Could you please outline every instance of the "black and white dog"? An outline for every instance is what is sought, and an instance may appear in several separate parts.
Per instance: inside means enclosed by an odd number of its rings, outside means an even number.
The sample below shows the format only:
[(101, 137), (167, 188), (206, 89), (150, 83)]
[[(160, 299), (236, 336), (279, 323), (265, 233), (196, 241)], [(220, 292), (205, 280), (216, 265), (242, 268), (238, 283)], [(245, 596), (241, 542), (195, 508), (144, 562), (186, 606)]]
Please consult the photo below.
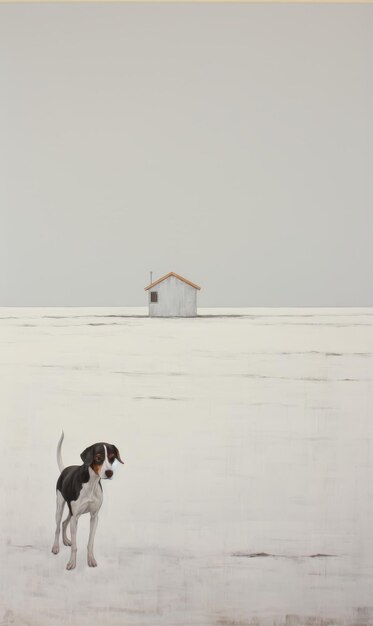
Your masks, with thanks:
[[(61, 473), (57, 482), (56, 532), (52, 552), (56, 555), (59, 551), (59, 541), (61, 521), (66, 501), (69, 509), (68, 517), (62, 522), (62, 535), (64, 545), (71, 546), (71, 555), (66, 567), (70, 570), (75, 568), (76, 562), (77, 545), (76, 541), (78, 520), (81, 515), (89, 512), (91, 517), (89, 539), (87, 549), (87, 559), (89, 567), (96, 567), (97, 563), (94, 556), (93, 549), (94, 540), (98, 519), (98, 513), (101, 507), (103, 499), (101, 479), (111, 479), (113, 475), (113, 465), (116, 460), (123, 464), (118, 450), (114, 445), (106, 443), (96, 443), (86, 448), (80, 455), (84, 465), (63, 467), (61, 452), (64, 435), (63, 431), (57, 447), (57, 462)], [(66, 530), (70, 522), (71, 541), (67, 538)]]

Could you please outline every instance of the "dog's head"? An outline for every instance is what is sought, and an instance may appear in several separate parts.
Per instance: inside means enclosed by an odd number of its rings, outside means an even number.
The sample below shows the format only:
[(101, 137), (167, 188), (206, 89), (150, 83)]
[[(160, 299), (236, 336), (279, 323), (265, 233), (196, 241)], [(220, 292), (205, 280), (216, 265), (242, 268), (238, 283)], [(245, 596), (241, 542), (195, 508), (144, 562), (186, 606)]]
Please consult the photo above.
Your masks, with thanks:
[(100, 442), (102, 443), (96, 443), (86, 448), (80, 455), (83, 462), (87, 467), (91, 467), (98, 476), (103, 479), (111, 479), (113, 475), (113, 464), (117, 461), (123, 464), (120, 454), (116, 446), (112, 444)]

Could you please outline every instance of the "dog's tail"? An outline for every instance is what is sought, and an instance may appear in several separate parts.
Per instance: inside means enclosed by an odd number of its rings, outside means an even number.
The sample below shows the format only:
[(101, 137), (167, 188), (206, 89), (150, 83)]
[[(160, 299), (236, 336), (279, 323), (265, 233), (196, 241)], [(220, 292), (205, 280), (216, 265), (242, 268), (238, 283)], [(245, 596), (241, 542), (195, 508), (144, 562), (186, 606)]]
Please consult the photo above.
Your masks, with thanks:
[(62, 472), (64, 468), (61, 452), (62, 443), (64, 438), (64, 433), (63, 430), (60, 439), (58, 443), (57, 450), (57, 461), (60, 472)]

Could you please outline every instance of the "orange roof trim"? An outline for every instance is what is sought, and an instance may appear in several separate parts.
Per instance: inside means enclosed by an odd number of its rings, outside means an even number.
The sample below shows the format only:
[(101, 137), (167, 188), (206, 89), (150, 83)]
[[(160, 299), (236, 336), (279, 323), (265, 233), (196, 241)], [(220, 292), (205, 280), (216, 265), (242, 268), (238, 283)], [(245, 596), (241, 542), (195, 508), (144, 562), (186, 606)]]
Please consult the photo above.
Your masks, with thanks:
[(148, 290), (171, 276), (175, 276), (174, 277), (199, 290), (201, 289), (201, 287), (195, 284), (179, 275), (174, 272), (169, 272), (169, 273), (165, 275), (157, 280), (153, 282), (144, 289)]

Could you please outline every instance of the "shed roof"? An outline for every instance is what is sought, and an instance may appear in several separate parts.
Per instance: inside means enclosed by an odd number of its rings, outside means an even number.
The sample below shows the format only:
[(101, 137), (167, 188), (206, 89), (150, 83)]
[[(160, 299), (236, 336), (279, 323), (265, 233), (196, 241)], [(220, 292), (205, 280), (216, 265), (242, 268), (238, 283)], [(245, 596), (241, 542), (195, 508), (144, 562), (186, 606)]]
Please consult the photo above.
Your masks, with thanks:
[(172, 276), (199, 290), (202, 288), (174, 272), (169, 272), (169, 273), (165, 275), (157, 280), (153, 282), (144, 289), (148, 290), (161, 282), (166, 279)]

